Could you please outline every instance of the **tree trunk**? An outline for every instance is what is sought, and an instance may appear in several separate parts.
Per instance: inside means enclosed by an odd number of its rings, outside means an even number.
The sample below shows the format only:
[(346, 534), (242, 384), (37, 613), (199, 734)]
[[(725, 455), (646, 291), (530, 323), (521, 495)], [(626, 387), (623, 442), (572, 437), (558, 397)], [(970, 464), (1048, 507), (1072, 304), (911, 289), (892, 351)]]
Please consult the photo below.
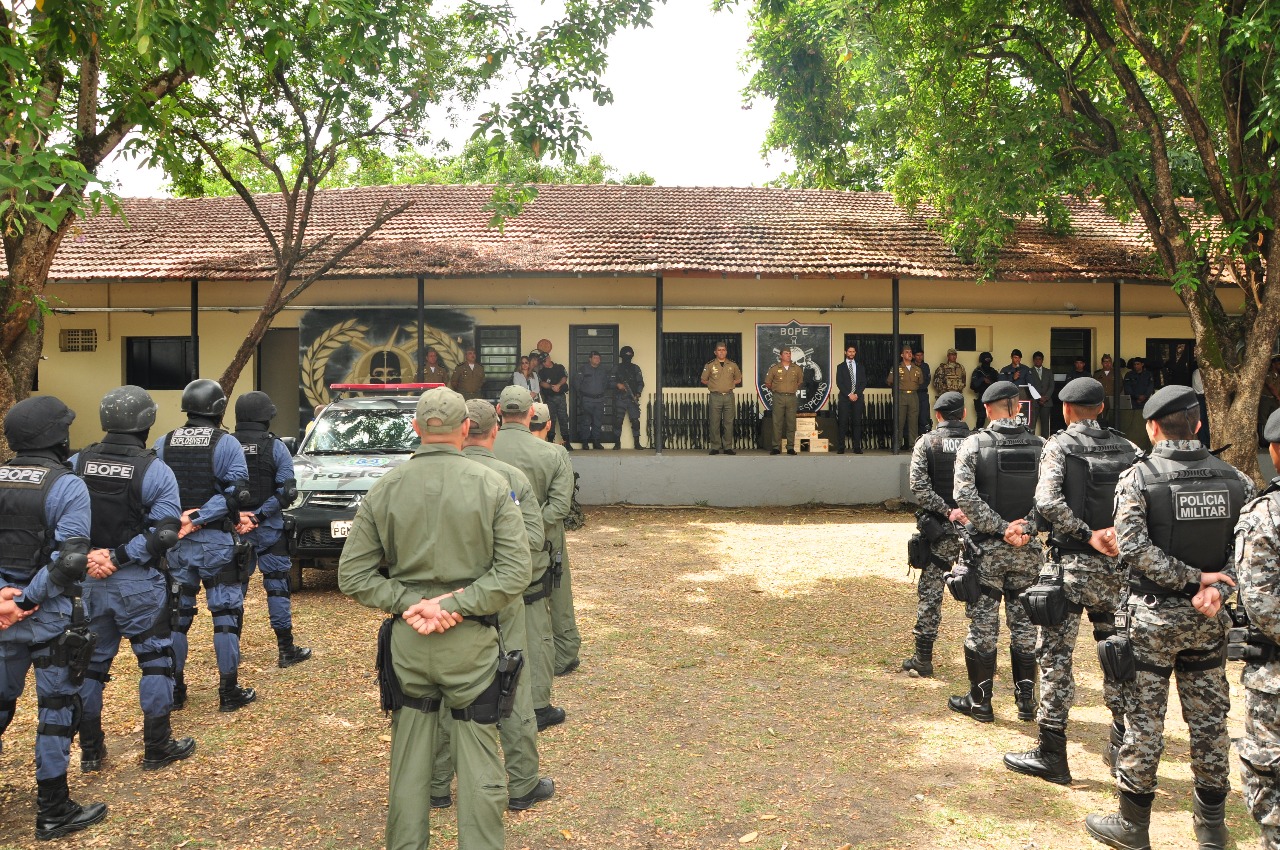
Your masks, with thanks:
[(218, 382), (229, 398), (233, 390), (250, 358), (255, 354), (266, 332), (270, 329), (274, 316), (273, 312), (288, 280), (289, 270), (277, 271), (272, 291), (254, 323)]

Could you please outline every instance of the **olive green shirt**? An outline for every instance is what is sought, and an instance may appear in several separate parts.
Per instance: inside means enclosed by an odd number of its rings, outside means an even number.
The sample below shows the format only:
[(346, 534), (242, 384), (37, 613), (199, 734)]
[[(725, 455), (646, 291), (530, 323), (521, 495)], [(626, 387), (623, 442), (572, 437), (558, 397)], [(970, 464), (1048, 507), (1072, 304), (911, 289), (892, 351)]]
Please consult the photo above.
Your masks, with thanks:
[(793, 363), (786, 368), (780, 362), (775, 364), (767, 371), (765, 385), (772, 393), (795, 394), (798, 390), (803, 381), (803, 368)]
[(573, 469), (565, 451), (533, 435), (525, 425), (505, 422), (500, 428), (494, 446), (494, 454), (500, 459), (516, 467), (525, 473), (541, 506), (547, 538), (555, 548), (562, 548), (564, 536), (563, 521), (570, 511), (574, 482)]
[(443, 364), (438, 364), (434, 367), (428, 364), (424, 364), (423, 369), (423, 383), (440, 383), (448, 385), (450, 380), (450, 375), (448, 370)]
[(730, 360), (726, 359), (723, 364), (714, 358), (705, 365), (701, 377), (701, 383), (707, 386), (709, 392), (724, 393), (732, 392), (736, 386), (742, 383), (742, 374), (738, 364)]
[(467, 399), (474, 399), (480, 397), (486, 378), (483, 367), (478, 363), (473, 365), (464, 362), (455, 367), (450, 384), (451, 388), (460, 393)]
[(477, 445), (463, 447), (464, 456), (502, 475), (506, 478), (520, 508), (529, 542), (529, 548), (533, 565), (533, 581), (538, 581), (546, 566), (544, 548), (546, 537), (540, 504), (527, 477), (520, 469), (497, 458), (491, 450)]
[[(470, 460), (450, 444), (419, 445), (411, 458), (379, 479), (362, 500), (343, 548), (338, 571), (340, 590), (361, 604), (399, 615), (419, 601), (464, 587), (462, 591), (440, 602), (444, 610), (465, 615), (492, 615), (523, 594), (531, 580), (529, 540), (515, 495), (504, 477)], [(385, 564), (388, 575), (383, 578), (378, 569)]]
[[(904, 363), (898, 363), (897, 370), (900, 391), (919, 391), (925, 387), (925, 381), (923, 371), (919, 366), (913, 364), (909, 369)], [(890, 371), (887, 381), (892, 388), (894, 373)]]

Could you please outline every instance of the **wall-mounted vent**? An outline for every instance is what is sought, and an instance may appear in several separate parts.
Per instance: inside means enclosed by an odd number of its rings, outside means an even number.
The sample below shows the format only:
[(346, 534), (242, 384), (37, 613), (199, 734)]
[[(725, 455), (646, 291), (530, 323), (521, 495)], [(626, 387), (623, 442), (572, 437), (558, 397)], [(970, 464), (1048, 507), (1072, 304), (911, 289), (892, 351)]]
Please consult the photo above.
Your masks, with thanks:
[(59, 336), (60, 351), (72, 353), (77, 352), (96, 352), (98, 343), (97, 330), (92, 328), (75, 328), (67, 329), (60, 329)]

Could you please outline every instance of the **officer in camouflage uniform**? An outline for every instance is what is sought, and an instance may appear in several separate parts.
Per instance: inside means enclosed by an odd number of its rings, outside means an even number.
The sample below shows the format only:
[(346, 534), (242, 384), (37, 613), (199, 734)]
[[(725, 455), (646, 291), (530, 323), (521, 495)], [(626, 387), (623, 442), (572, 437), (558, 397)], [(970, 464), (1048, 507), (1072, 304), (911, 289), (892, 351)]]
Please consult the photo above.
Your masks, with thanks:
[[(1242, 681), (1246, 689), (1246, 710), (1244, 735), (1237, 740), (1246, 806), (1261, 826), (1261, 850), (1280, 850), (1280, 481), (1280, 477), (1273, 480), (1263, 496), (1245, 507), (1236, 528), (1235, 563), (1241, 604), (1258, 636), (1243, 670)], [(1280, 415), (1279, 411), (1271, 414), (1263, 430), (1273, 464), (1280, 470)]]
[(965, 660), (971, 687), (969, 693), (949, 698), (949, 708), (981, 722), (994, 721), (991, 701), (999, 632), (999, 608), (1003, 597), (1010, 636), (1011, 664), (1018, 718), (1031, 721), (1035, 717), (1036, 631), (1017, 597), (1035, 581), (1043, 555), (1032, 517), (1038, 465), (1044, 441), (1015, 422), (1019, 389), (1012, 382), (1000, 381), (988, 388), (981, 399), (990, 421), (986, 429), (975, 432), (965, 439), (956, 454), (954, 492), (957, 505), (965, 514), (983, 554), (978, 574), (983, 594), (966, 609), (971, 622), (965, 645)]
[[(1058, 568), (1069, 608), (1061, 624), (1041, 626), (1037, 653), (1040, 670), (1039, 747), (1028, 752), (1006, 754), (1003, 763), (1011, 770), (1063, 785), (1072, 783), (1066, 753), (1066, 724), (1075, 693), (1072, 663), (1082, 613), (1087, 610), (1095, 642), (1114, 634), (1114, 614), (1123, 600), (1127, 573), (1117, 557), (1119, 552), (1112, 523), (1116, 475), (1133, 464), (1139, 449), (1119, 434), (1101, 428), (1097, 419), (1105, 404), (1102, 384), (1085, 376), (1066, 385), (1061, 394), (1067, 428), (1048, 439), (1041, 460), (1036, 495), (1036, 510), (1052, 527), (1047, 568)], [(1124, 712), (1119, 683), (1104, 677), (1103, 698), (1112, 715), (1111, 744), (1107, 761), (1110, 766), (1124, 734)]]
[(362, 604), (397, 616), (390, 633), (391, 662), (406, 702), (393, 713), (386, 843), (387, 850), (425, 850), (429, 843), (430, 811), (427, 802), (440, 711), (450, 711), (459, 778), (458, 819), (459, 845), (474, 850), (504, 850), (503, 810), (508, 802), (506, 779), (498, 754), (498, 629), (476, 619), (495, 614), (520, 597), (530, 580), (529, 539), (507, 478), (463, 456), (461, 449), (467, 430), (467, 408), (460, 394), (442, 386), (424, 393), (418, 403), (413, 424), (423, 441), (411, 458), (375, 482), (360, 505), (342, 552), (338, 573), (340, 590)]
[(1114, 848), (1146, 848), (1159, 762), (1164, 748), (1163, 730), (1171, 676), (1176, 678), (1183, 716), (1189, 729), (1192, 773), (1194, 777), (1193, 822), (1200, 850), (1222, 850), (1229, 838), (1223, 819), (1225, 799), (1230, 790), (1228, 721), (1229, 691), (1223, 668), (1229, 616), (1220, 609), (1234, 586), (1232, 547), (1234, 529), (1241, 507), (1256, 493), (1252, 480), (1210, 453), (1194, 438), (1200, 424), (1198, 401), (1190, 387), (1174, 385), (1156, 391), (1142, 408), (1152, 452), (1120, 477), (1115, 500), (1115, 522), (1121, 556), (1128, 565), (1130, 594), (1126, 607), (1137, 678), (1124, 688), (1127, 728), (1115, 765), (1120, 794), (1119, 813), (1107, 815), (1090, 814), (1085, 827), (1093, 838)]
[(932, 657), (934, 644), (940, 626), (944, 587), (943, 575), (959, 556), (961, 544), (954, 523), (967, 523), (967, 517), (956, 505), (953, 495), (955, 454), (960, 444), (970, 433), (964, 421), (965, 403), (961, 392), (944, 392), (934, 405), (937, 428), (919, 438), (913, 449), (909, 478), (911, 491), (918, 506), (917, 526), (921, 535), (929, 541), (930, 559), (918, 577), (918, 604), (915, 628), (915, 654), (902, 662), (902, 668), (910, 674), (926, 677), (933, 675)]
[(967, 382), (967, 373), (965, 367), (957, 362), (958, 354), (956, 348), (948, 348), (946, 361), (937, 365), (932, 374), (931, 386), (937, 397), (947, 392), (957, 392), (963, 395)]

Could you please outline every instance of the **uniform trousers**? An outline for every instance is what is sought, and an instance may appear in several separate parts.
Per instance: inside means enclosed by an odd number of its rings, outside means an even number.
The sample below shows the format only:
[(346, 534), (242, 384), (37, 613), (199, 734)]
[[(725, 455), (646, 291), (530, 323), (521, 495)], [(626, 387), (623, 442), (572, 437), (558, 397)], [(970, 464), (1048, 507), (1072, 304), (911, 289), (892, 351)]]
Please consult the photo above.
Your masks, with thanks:
[(897, 409), (895, 419), (894, 441), (902, 440), (905, 425), (907, 436), (905, 444), (908, 448), (913, 447), (918, 437), (918, 422), (920, 410), (919, 393), (911, 391), (900, 391), (897, 395)]
[(196, 599), (202, 581), (206, 586), (206, 599), (214, 626), (213, 643), (220, 675), (229, 675), (237, 672), (240, 662), (240, 634), (243, 617), (243, 587), (239, 580), (226, 578), (225, 573), (234, 561), (234, 546), (230, 533), (203, 527), (182, 538), (168, 554), (171, 574), (180, 586), (180, 605), (178, 625), (172, 636), (175, 656), (175, 672), (184, 672), (188, 649), (187, 633), (197, 612)]
[(944, 574), (958, 558), (960, 551), (960, 541), (957, 536), (948, 534), (931, 544), (932, 554), (938, 563), (932, 562), (920, 572), (917, 585), (918, 602), (916, 623), (913, 632), (915, 636), (932, 640), (936, 639), (941, 623), (942, 606), (945, 594)]
[(140, 707), (144, 716), (155, 717), (169, 714), (172, 708), (174, 679), (174, 657), (169, 623), (170, 615), (165, 578), (158, 571), (138, 566), (124, 566), (107, 579), (85, 581), (83, 601), (90, 628), (97, 638), (86, 677), (79, 690), (85, 715), (102, 715), (104, 688), (123, 636), (129, 639), (141, 673), (138, 686)]
[(732, 392), (724, 393), (710, 392), (708, 400), (709, 434), (709, 448), (722, 451), (734, 449), (734, 397)]
[(774, 393), (772, 397), (772, 417), (774, 432), (782, 449), (794, 448), (794, 439), (798, 406), (797, 396), (793, 393)]
[[(290, 574), (292, 564), (283, 535), (283, 528), (274, 528), (270, 526), (259, 526), (242, 537), (254, 547), (255, 563), (250, 566), (249, 578), (257, 567), (261, 569), (263, 586), (266, 593), (270, 626), (275, 630), (292, 629)], [(248, 577), (242, 585), (243, 596), (248, 597)]]
[(1260, 691), (1249, 688), (1245, 691), (1246, 706), (1244, 735), (1238, 742), (1241, 759), (1241, 776), (1246, 807), (1261, 826), (1262, 850), (1280, 850), (1280, 695)]
[(38, 711), (38, 723), (35, 739), (36, 780), (45, 780), (65, 775), (69, 764), (71, 740), (81, 713), (77, 688), (71, 684), (67, 666), (43, 666), (54, 650), (49, 644), (64, 632), (70, 621), (70, 602), (64, 598), (49, 600), (29, 617), (0, 632), (0, 733), (7, 727), (13, 716), (17, 701), (23, 693), (28, 672), (34, 665)]
[[(1023, 547), (1013, 547), (1000, 540), (982, 542), (983, 558), (979, 572), (980, 584), (1002, 592), (1006, 621), (1009, 629), (1011, 650), (1021, 653), (1033, 654), (1036, 646), (1036, 628), (1030, 621), (1018, 598), (1037, 578), (1041, 561), (1042, 545), (1035, 540)], [(966, 612), (971, 622), (965, 646), (983, 655), (995, 653), (998, 648), (1000, 599), (984, 593), (977, 601), (966, 606)]]
[(554, 669), (558, 671), (563, 669), (579, 657), (581, 638), (576, 621), (576, 615), (573, 597), (569, 554), (562, 535), (559, 544), (563, 553), (562, 560), (562, 575), (558, 585), (554, 586), (550, 599), (550, 608), (554, 649)]

